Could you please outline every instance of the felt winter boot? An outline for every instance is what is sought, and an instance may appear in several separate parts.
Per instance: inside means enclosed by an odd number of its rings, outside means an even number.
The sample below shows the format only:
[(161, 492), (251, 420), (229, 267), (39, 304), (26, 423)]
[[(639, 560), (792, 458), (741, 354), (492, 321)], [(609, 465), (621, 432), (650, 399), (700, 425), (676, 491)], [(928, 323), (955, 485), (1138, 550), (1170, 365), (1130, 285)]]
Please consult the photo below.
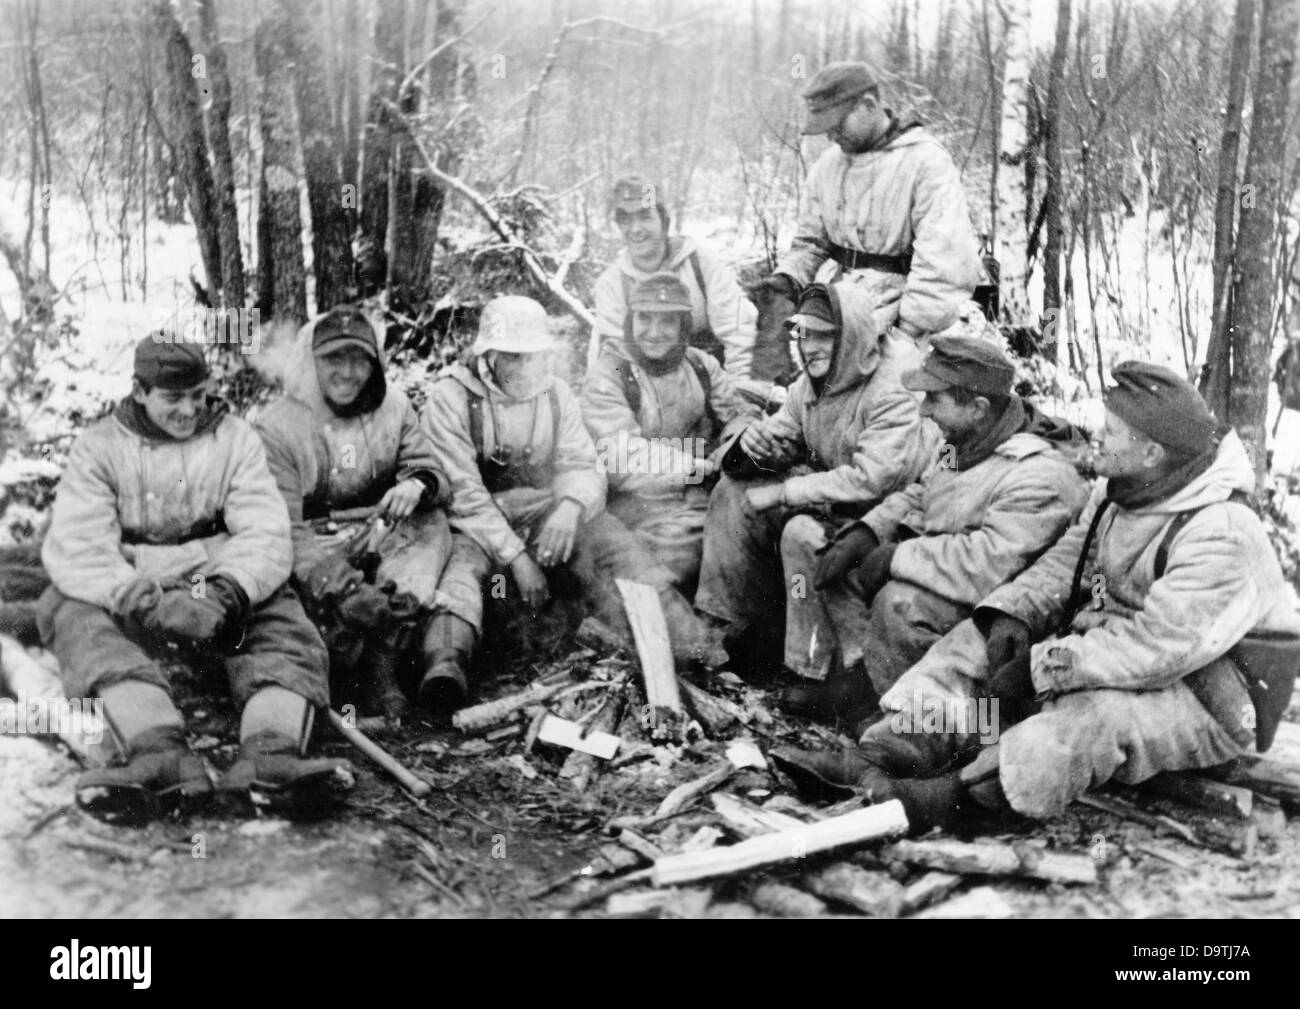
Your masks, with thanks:
[(129, 826), (140, 826), (172, 812), (187, 815), (201, 810), (212, 799), (213, 789), (202, 759), (189, 751), (183, 731), (179, 726), (169, 725), (144, 730), (129, 738), (123, 765), (88, 770), (79, 777), (76, 786), (76, 801), (82, 809), (106, 823)]
[(310, 733), (314, 714), (306, 699), (281, 687), (265, 687), (249, 699), (241, 721), (241, 754), (218, 782), (217, 791), (224, 804), (236, 812), (266, 814), (301, 820), (317, 819), (338, 808), (355, 785), (354, 769), (348, 760), (329, 758), (307, 759), (303, 756)]
[(837, 660), (825, 681), (803, 683), (784, 689), (777, 700), (782, 710), (789, 714), (849, 730), (878, 713), (879, 698), (862, 664), (858, 663), (847, 669)]
[(441, 715), (448, 714), (464, 706), (467, 696), (467, 672), (476, 642), (477, 634), (473, 626), (462, 618), (449, 613), (436, 613), (429, 622), (422, 645), (427, 667), (419, 687), (418, 705)]

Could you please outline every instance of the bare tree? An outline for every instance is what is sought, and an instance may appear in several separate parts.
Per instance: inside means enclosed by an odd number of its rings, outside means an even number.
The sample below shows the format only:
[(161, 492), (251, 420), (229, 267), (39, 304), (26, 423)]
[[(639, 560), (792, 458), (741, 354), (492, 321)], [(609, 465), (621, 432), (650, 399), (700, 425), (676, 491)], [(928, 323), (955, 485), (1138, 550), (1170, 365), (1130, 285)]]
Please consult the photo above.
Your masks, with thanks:
[(1233, 267), (1237, 210), (1240, 197), (1238, 170), (1242, 113), (1251, 54), (1256, 5), (1255, 0), (1236, 0), (1230, 59), (1228, 97), (1219, 153), (1214, 236), (1212, 323), (1205, 367), (1202, 373), (1200, 387), (1208, 405), (1220, 419), (1228, 417), (1228, 391), (1231, 367)]
[(1241, 436), (1254, 463), (1258, 485), (1262, 486), (1267, 473), (1265, 447), (1269, 363), (1277, 298), (1278, 236), (1281, 216), (1289, 203), (1288, 175), (1285, 162), (1287, 140), (1290, 135), (1289, 97), (1294, 65), (1297, 33), (1300, 29), (1300, 0), (1264, 0), (1260, 22), (1259, 65), (1255, 84), (1249, 146), (1241, 205), (1236, 261), (1235, 324), (1232, 339), (1232, 367), (1227, 418)]
[(199, 0), (198, 9), (211, 86), (212, 100), (208, 115), (208, 127), (214, 161), (214, 178), (216, 198), (217, 226), (221, 258), (221, 303), (227, 307), (242, 308), (246, 299), (244, 270), (238, 225), (233, 162), (230, 139), (229, 125), (232, 97), (225, 52), (220, 42), (214, 0)]
[(257, 236), (258, 241), (259, 305), (263, 318), (305, 322), (307, 317), (305, 271), (302, 242), (302, 224), (299, 211), (300, 185), (296, 164), (297, 143), (292, 72), (289, 66), (286, 36), (291, 29), (284, 17), (273, 14), (258, 24), (255, 36), (255, 59), (262, 86), (260, 116), (263, 161), (260, 182)]

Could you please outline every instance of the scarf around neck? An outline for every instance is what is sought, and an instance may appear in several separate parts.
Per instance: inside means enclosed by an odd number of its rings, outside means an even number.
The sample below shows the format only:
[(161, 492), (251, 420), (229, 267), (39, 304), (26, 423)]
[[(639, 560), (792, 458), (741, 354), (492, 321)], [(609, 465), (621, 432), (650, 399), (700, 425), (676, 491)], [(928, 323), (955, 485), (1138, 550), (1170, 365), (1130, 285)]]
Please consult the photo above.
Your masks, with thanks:
[(1019, 396), (1013, 395), (999, 418), (984, 433), (968, 443), (957, 447), (957, 471), (967, 471), (991, 456), (999, 446), (1015, 434), (1026, 428), (1029, 420), (1022, 401)]

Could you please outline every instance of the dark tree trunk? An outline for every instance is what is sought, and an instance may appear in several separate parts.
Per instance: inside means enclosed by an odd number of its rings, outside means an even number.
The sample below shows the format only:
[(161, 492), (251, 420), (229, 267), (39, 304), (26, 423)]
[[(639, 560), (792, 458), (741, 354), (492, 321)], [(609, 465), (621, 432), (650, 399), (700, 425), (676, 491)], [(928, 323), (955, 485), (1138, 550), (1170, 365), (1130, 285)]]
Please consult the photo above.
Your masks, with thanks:
[(372, 38), (372, 81), (363, 136), (360, 193), (358, 255), (358, 281), (362, 297), (369, 296), (384, 285), (388, 271), (387, 239), (391, 168), (395, 138), (390, 102), (395, 104), (403, 66), (402, 46), (405, 24), (403, 0), (379, 0)]
[(1229, 91), (1218, 162), (1213, 261), (1213, 295), (1210, 339), (1200, 389), (1210, 409), (1222, 420), (1228, 417), (1228, 394), (1231, 372), (1233, 266), (1237, 209), (1242, 196), (1238, 184), (1238, 168), (1242, 113), (1251, 54), (1251, 44), (1256, 7), (1255, 0), (1237, 0), (1229, 69)]
[(343, 184), (352, 186), (350, 199), (345, 199), (343, 208), (350, 238), (355, 232), (357, 225), (360, 143), (362, 125), (360, 119), (360, 80), (361, 68), (358, 56), (361, 21), (359, 0), (344, 0), (343, 33), (340, 55), (340, 72), (342, 79), (341, 119), (339, 128), (340, 160)]
[(1043, 347), (1044, 355), (1055, 362), (1057, 355), (1057, 344), (1064, 326), (1064, 320), (1059, 318), (1061, 311), (1061, 254), (1063, 235), (1061, 205), (1063, 188), (1061, 144), (1060, 140), (1061, 98), (1064, 88), (1065, 64), (1070, 38), (1072, 0), (1058, 0), (1056, 37), (1050, 65), (1048, 90), (1044, 118), (1044, 150), (1046, 182), (1044, 200), (1046, 236), (1043, 259), (1044, 281), (1043, 305), (1046, 319), (1056, 319), (1057, 325), (1044, 327), (1044, 333), (1054, 334), (1049, 338), (1045, 337)]
[(1264, 0), (1261, 17), (1259, 55), (1236, 256), (1235, 324), (1232, 336), (1232, 375), (1228, 393), (1228, 421), (1236, 428), (1254, 462), (1258, 486), (1262, 486), (1267, 472), (1265, 446), (1269, 367), (1275, 309), (1278, 299), (1277, 259), (1280, 218), (1288, 204), (1290, 195), (1285, 161), (1288, 126), (1288, 104), (1295, 57), (1296, 35), (1300, 28), (1300, 0)]
[(316, 309), (320, 313), (355, 297), (350, 231), (343, 205), (344, 197), (329, 98), (330, 90), (322, 56), (321, 26), (325, 23), (322, 0), (284, 0), (292, 33), (293, 76), (310, 210)]
[(256, 30), (255, 51), (257, 70), (262, 82), (260, 117), (263, 155), (258, 216), (259, 303), (263, 319), (289, 320), (300, 325), (307, 320), (305, 271), (302, 246), (302, 224), (299, 211), (300, 187), (296, 166), (297, 135), (294, 113), (293, 75), (289, 66), (286, 39), (290, 28), (284, 18), (272, 17), (263, 21)]
[(193, 71), (193, 49), (168, 2), (155, 3), (153, 10), (156, 32), (165, 49), (166, 84), (164, 90), (170, 130), (181, 173), (188, 191), (188, 205), (198, 236), (201, 257), (209, 291), (215, 294), (221, 283), (221, 250), (218, 232), (218, 210), (200, 107), (199, 94)]
[(207, 117), (214, 162), (214, 175), (217, 209), (217, 224), (221, 260), (221, 304), (229, 308), (242, 308), (246, 300), (245, 280), (235, 195), (235, 182), (229, 130), (231, 90), (225, 53), (220, 43), (214, 0), (199, 0), (199, 13), (213, 100)]

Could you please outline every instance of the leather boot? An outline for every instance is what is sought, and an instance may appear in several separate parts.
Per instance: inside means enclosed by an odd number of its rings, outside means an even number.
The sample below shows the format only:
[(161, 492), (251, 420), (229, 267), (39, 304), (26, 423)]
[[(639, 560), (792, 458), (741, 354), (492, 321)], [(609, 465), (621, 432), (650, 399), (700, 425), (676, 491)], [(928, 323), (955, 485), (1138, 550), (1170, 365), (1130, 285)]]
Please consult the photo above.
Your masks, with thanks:
[(397, 671), (400, 658), (398, 650), (384, 640), (370, 645), (364, 654), (361, 665), (362, 685), (361, 703), (364, 711), (395, 721), (404, 718), (409, 712), (409, 702), (398, 681)]
[(348, 760), (330, 758), (307, 759), (300, 756), (299, 740), (275, 731), (262, 731), (243, 740), (239, 757), (218, 782), (217, 791), (226, 805), (240, 811), (261, 813), (301, 820), (317, 819), (337, 809), (355, 785), (354, 769)]
[(140, 826), (173, 811), (186, 815), (200, 810), (212, 799), (213, 789), (202, 759), (189, 751), (183, 731), (174, 725), (143, 730), (129, 740), (125, 766), (91, 769), (80, 775), (76, 787), (76, 802), (86, 812), (110, 824)]
[(788, 714), (806, 718), (842, 729), (851, 729), (878, 714), (879, 698), (862, 664), (857, 663), (846, 669), (838, 660), (825, 681), (804, 683), (784, 689), (778, 699), (779, 706)]
[(898, 732), (887, 712), (886, 717), (869, 727), (859, 738), (859, 751), (868, 759), (893, 777), (920, 778), (935, 776), (948, 770), (964, 751), (961, 738), (951, 734), (934, 732)]
[(464, 706), (467, 696), (467, 670), (476, 642), (477, 634), (473, 626), (462, 618), (449, 613), (436, 613), (429, 622), (422, 646), (427, 667), (419, 687), (418, 704), (440, 715), (446, 715)]

